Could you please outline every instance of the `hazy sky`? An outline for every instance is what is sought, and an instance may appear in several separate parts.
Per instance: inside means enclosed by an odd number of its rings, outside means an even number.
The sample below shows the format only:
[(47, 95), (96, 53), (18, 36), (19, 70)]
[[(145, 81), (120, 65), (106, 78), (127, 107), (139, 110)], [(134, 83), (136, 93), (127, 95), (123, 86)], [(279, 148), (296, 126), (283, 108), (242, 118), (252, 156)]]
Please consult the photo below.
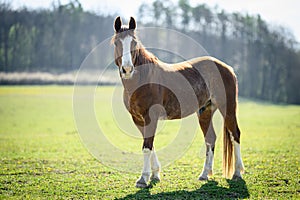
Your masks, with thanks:
[[(211, 7), (218, 5), (218, 7), (227, 11), (228, 12), (238, 11), (244, 13), (255, 14), (259, 14), (268, 22), (274, 25), (282, 25), (290, 29), (293, 33), (297, 40), (300, 41), (300, 10), (299, 12), (300, 4), (300, 0), (205, 0), (190, 0), (190, 4), (194, 5), (198, 3), (205, 3)], [(143, 1), (137, 0), (80, 0), (81, 3), (84, 9), (88, 10), (92, 10), (96, 12), (107, 13), (119, 15), (123, 17), (136, 16), (138, 8)], [(46, 8), (51, 6), (53, 0), (11, 0), (14, 7), (21, 7), (24, 5), (31, 8)], [(70, 2), (68, 0), (54, 0), (56, 2), (60, 1), (62, 4)], [(146, 1), (149, 3), (153, 2), (153, 0)], [(175, 3), (179, 0), (173, 0)]]

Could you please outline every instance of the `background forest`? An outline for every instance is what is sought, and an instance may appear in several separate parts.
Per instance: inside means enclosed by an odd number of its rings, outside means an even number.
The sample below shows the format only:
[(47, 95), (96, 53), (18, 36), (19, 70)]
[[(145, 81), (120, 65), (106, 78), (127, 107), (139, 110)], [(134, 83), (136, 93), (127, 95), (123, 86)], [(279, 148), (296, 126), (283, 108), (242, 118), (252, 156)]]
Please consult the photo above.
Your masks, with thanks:
[[(300, 79), (300, 48), (292, 33), (284, 27), (271, 25), (267, 23), (259, 16), (237, 13), (229, 13), (219, 8), (211, 8), (204, 4), (191, 6), (188, 0), (179, 0), (177, 4), (169, 0), (157, 0), (150, 4), (145, 3), (141, 5), (136, 19), (140, 25), (145, 27), (150, 26), (165, 27), (179, 31), (190, 36), (204, 47), (209, 54), (220, 59), (234, 67), (239, 80), (239, 94), (244, 97), (259, 99), (280, 103), (291, 103), (300, 104), (300, 91), (297, 87)], [(112, 24), (114, 19), (117, 15), (109, 16), (84, 10), (78, 0), (72, 0), (66, 5), (54, 3), (51, 9), (30, 10), (26, 8), (18, 9), (13, 9), (9, 3), (0, 3), (0, 72), (2, 76), (14, 72), (48, 72), (54, 74), (59, 74), (75, 72), (88, 54), (98, 43), (112, 36), (113, 32)], [(0, 78), (0, 84), (10, 84)], [(171, 57), (163, 61), (172, 61)], [(176, 44), (172, 42), (169, 48)], [(104, 70), (105, 66), (98, 66)]]

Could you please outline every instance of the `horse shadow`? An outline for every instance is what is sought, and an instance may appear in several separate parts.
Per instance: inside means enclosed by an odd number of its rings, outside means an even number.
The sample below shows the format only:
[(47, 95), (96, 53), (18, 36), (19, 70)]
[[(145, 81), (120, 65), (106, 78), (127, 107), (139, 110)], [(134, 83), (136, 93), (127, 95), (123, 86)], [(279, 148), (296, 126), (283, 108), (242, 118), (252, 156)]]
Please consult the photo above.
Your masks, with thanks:
[(173, 199), (171, 200), (178, 199), (244, 199), (250, 197), (246, 183), (243, 179), (237, 180), (232, 180), (226, 179), (227, 183), (229, 184), (229, 188), (225, 187), (219, 186), (217, 181), (213, 180), (209, 180), (198, 189), (192, 191), (182, 190), (175, 191), (169, 192), (163, 192), (156, 194), (151, 195), (151, 188), (156, 184), (150, 183), (150, 187), (143, 189), (141, 189), (134, 194), (130, 194), (122, 198), (119, 198), (119, 200), (136, 199)]

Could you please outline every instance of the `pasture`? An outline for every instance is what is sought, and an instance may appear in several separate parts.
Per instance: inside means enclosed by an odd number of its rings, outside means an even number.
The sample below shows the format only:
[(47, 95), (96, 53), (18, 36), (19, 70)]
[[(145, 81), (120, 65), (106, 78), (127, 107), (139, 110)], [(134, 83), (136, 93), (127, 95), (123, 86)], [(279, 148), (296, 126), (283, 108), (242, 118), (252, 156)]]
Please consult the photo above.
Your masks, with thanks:
[[(122, 172), (103, 165), (91, 155), (87, 151), (81, 141), (75, 126), (72, 107), (73, 86), (0, 86), (0, 199), (24, 198), (33, 199), (71, 198), (120, 199), (205, 199), (212, 198), (216, 199), (235, 198), (264, 199), (300, 199), (300, 106), (288, 105), (276, 105), (268, 103), (241, 99), (239, 104), (238, 119), (242, 135), (241, 140), (242, 155), (246, 171), (244, 175), (244, 180), (236, 181), (228, 180), (222, 177), (221, 163), (222, 147), (222, 136), (219, 132), (215, 153), (214, 175), (209, 181), (203, 182), (198, 181), (198, 177), (202, 169), (204, 157), (199, 154), (204, 142), (200, 128), (197, 126), (197, 134), (192, 144), (183, 157), (166, 167), (162, 169), (162, 181), (151, 188), (145, 189), (135, 188), (135, 182), (141, 172), (131, 173)], [(111, 102), (107, 101), (112, 94), (114, 87), (98, 87), (95, 96), (96, 100), (95, 108), (110, 107)], [(163, 134), (157, 137), (155, 142), (157, 146), (163, 146), (171, 133), (175, 130), (178, 121), (167, 123), (163, 128)], [(118, 136), (118, 130), (112, 121), (108, 121), (104, 128), (114, 136)], [(129, 147), (135, 151), (141, 151), (142, 139)], [(104, 119), (110, 114), (106, 112), (98, 113), (96, 108), (96, 114), (100, 120)], [(123, 146), (115, 139), (116, 146)]]

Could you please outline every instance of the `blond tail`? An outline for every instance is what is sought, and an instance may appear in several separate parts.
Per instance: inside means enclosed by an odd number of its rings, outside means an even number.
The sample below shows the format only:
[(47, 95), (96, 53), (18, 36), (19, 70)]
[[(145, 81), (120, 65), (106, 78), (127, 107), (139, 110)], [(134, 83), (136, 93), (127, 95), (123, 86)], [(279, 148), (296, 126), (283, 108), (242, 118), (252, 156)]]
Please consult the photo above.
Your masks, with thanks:
[(223, 144), (223, 176), (225, 176), (227, 178), (231, 178), (231, 177), (233, 173), (233, 145), (231, 139), (230, 134), (225, 124), (224, 123)]

